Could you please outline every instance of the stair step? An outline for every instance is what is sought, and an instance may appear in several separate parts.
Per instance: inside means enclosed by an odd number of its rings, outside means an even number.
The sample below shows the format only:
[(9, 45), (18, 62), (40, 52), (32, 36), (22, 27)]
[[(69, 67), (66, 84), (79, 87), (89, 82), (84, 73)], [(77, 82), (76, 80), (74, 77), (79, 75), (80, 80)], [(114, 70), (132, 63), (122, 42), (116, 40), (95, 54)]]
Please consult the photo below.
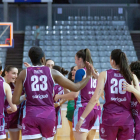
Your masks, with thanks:
[(24, 41), (24, 34), (14, 34), (13, 39), (14, 37), (14, 48), (10, 48), (7, 50), (6, 65), (13, 65), (18, 68), (22, 68), (23, 53)]
[(140, 61), (140, 33), (131, 33), (131, 35), (133, 42), (136, 52), (138, 58)]

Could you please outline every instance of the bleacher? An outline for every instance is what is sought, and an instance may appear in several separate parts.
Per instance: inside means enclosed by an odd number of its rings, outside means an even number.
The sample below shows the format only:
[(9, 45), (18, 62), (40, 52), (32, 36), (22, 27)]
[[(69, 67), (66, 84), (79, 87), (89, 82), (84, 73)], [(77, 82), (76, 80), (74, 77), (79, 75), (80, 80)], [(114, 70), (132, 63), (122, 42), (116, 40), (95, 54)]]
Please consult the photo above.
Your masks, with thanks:
[[(137, 59), (136, 53), (133, 44), (128, 28), (128, 26), (126, 25), (124, 17), (122, 16), (119, 17), (115, 16), (113, 18), (110, 16), (104, 17), (106, 16), (84, 17), (86, 16), (78, 17), (80, 16), (70, 17), (72, 16), (68, 17), (68, 21), (55, 21), (55, 25), (52, 27), (44, 26), (40, 26), (40, 30), (41, 38), (39, 44), (45, 53), (46, 57), (51, 59), (55, 61), (56, 64), (65, 68), (69, 70), (70, 68), (71, 67), (75, 65), (75, 55), (78, 50), (88, 48), (90, 49), (94, 64), (94, 67), (100, 72), (105, 70), (111, 68), (109, 58), (110, 54), (113, 49), (122, 49), (126, 54), (128, 58), (129, 62), (136, 61)], [(30, 64), (30, 60), (28, 56), (28, 51), (32, 46), (34, 38), (34, 33), (36, 29), (36, 26), (26, 26), (25, 29), (25, 39), (24, 43), (23, 62), (29, 62)], [(24, 69), (24, 64), (23, 67)]]

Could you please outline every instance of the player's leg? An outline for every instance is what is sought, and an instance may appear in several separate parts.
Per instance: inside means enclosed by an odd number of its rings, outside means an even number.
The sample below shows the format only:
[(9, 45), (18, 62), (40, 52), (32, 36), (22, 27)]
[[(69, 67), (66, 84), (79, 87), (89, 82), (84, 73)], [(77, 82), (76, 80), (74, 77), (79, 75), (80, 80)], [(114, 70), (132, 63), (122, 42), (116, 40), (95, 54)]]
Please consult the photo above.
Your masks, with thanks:
[(89, 131), (91, 132), (88, 132), (86, 140), (93, 140), (95, 136), (96, 132), (96, 129), (92, 129), (92, 130)]
[[(6, 139), (4, 140), (8, 140), (8, 132), (6, 132)], [(8, 131), (8, 130), (7, 129), (7, 131)]]
[(72, 122), (68, 120), (68, 121), (70, 128), (70, 140), (74, 140), (74, 139), (73, 129)]
[(86, 140), (87, 136), (87, 132), (78, 132), (74, 131), (74, 136), (75, 140)]
[(57, 140), (57, 130), (54, 136), (54, 140)]
[(10, 136), (10, 140), (19, 140), (20, 135), (20, 131), (19, 130), (17, 131), (9, 131)]

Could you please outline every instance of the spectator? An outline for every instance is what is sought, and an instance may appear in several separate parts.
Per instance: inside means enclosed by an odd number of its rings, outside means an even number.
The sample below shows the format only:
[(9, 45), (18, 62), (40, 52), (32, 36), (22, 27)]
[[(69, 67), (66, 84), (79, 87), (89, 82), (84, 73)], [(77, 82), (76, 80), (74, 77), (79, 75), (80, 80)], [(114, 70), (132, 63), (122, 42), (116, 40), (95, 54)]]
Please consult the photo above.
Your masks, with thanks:
[(36, 26), (36, 30), (34, 34), (35, 40), (35, 46), (39, 46), (40, 36), (40, 29), (38, 25)]

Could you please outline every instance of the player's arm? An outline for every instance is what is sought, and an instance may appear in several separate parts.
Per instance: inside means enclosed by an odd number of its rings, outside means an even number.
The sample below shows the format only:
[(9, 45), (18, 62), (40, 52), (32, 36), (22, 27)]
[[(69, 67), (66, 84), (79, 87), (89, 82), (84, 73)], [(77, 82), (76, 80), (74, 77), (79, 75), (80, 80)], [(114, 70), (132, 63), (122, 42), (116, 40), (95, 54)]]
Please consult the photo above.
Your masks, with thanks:
[(60, 106), (68, 100), (62, 99), (60, 101), (54, 104), (54, 106), (55, 108), (59, 106)]
[(71, 100), (77, 97), (78, 97), (79, 93), (80, 92), (69, 92), (69, 93), (62, 95), (57, 94), (55, 97), (55, 101), (57, 101), (59, 99)]
[(23, 82), (25, 78), (26, 74), (26, 70), (23, 70), (23, 72), (22, 70), (16, 80), (16, 83), (13, 95), (12, 100), (13, 103), (18, 105), (19, 103), (20, 105), (21, 100), (20, 102), (20, 98), (23, 88)]
[(85, 78), (81, 81), (77, 83), (74, 83), (66, 78), (59, 72), (53, 69), (51, 70), (54, 81), (59, 84), (59, 85), (72, 91), (76, 92), (85, 87), (88, 82), (90, 79), (92, 75), (92, 69), (91, 65), (87, 62), (86, 63), (87, 74), (86, 78)]
[(17, 110), (17, 106), (16, 105), (12, 103), (12, 94), (10, 86), (6, 83), (4, 81), (3, 85), (4, 83), (4, 88), (6, 96), (6, 98), (11, 108), (10, 108), (12, 112), (15, 112)]
[[(78, 97), (79, 93), (79, 91), (77, 92), (70, 92), (64, 95), (58, 95), (58, 93), (55, 97), (55, 101), (57, 101), (59, 99), (63, 99), (70, 100)], [(86, 73), (85, 74), (85, 70), (81, 69), (77, 70), (77, 71), (75, 75), (75, 83), (77, 83), (81, 81), (82, 81), (82, 80)]]
[(133, 93), (137, 99), (140, 104), (140, 90), (139, 83), (138, 79), (134, 73), (133, 75), (135, 83), (135, 87), (133, 83), (131, 84), (133, 85), (128, 84), (125, 80), (122, 84), (123, 86), (122, 85), (123, 91), (127, 91)]
[(95, 91), (92, 97), (88, 103), (81, 117), (82, 119), (83, 117), (83, 121), (81, 118), (79, 121), (77, 125), (76, 124), (76, 129), (78, 132), (84, 120), (92, 110), (96, 104), (97, 102), (98, 104), (98, 101), (103, 91), (104, 87), (104, 85), (106, 77), (106, 72), (101, 72), (101, 73), (98, 78), (98, 83)]

